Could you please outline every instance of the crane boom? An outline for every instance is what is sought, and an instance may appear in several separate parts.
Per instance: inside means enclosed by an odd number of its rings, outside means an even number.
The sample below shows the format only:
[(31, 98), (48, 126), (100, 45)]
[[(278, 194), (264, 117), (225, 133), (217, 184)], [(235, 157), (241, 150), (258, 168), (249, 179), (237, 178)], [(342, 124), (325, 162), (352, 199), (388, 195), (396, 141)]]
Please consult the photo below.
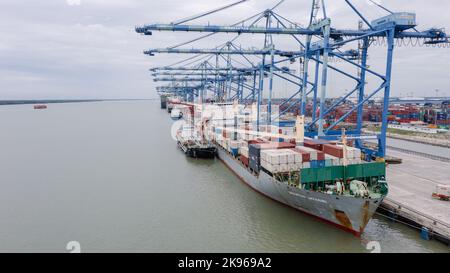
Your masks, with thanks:
[(298, 56), (304, 54), (304, 51), (286, 51), (266, 49), (247, 50), (243, 49), (210, 49), (178, 49), (163, 48), (159, 49), (151, 49), (144, 51), (144, 54), (152, 56), (157, 53), (178, 54), (207, 54), (230, 55), (268, 55), (272, 54), (272, 50), (274, 55), (286, 57), (291, 57)]
[[(316, 30), (301, 28), (279, 28), (273, 27), (269, 28), (263, 27), (227, 26), (218, 26), (208, 25), (204, 26), (200, 25), (183, 25), (161, 24), (154, 24), (136, 28), (136, 32), (144, 34), (154, 31), (190, 32), (209, 32), (214, 33), (261, 34), (284, 35), (311, 35), (322, 36), (323, 32), (320, 30)], [(428, 29), (430, 30), (420, 32), (402, 31), (396, 32), (394, 38), (397, 39), (407, 38), (436, 39), (441, 39), (442, 42), (447, 42), (450, 37), (442, 29)], [(330, 34), (331, 37), (357, 37), (367, 35), (369, 30), (345, 30), (331, 29)], [(372, 34), (373, 37), (385, 37), (386, 33), (381, 32)]]

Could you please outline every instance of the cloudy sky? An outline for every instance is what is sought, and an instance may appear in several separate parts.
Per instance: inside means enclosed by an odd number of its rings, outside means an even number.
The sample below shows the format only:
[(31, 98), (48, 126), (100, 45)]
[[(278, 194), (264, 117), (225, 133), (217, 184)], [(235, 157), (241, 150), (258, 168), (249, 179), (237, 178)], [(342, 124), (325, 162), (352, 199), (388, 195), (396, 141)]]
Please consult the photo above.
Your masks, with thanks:
[[(0, 9), (0, 99), (85, 98), (155, 98), (154, 85), (147, 69), (154, 66), (170, 64), (187, 56), (161, 55), (151, 58), (142, 54), (143, 49), (164, 47), (182, 42), (199, 35), (194, 33), (175, 33), (157, 32), (152, 36), (140, 36), (134, 32), (135, 25), (160, 22), (166, 23), (233, 2), (232, 0), (72, 0), (0, 0)], [(396, 48), (394, 65), (393, 95), (432, 96), (436, 94), (450, 96), (450, 48)], [(394, 11), (416, 11), (420, 30), (432, 27), (442, 27), (450, 30), (450, 0), (401, 0), (379, 1)], [(192, 23), (231, 24), (257, 13), (276, 4), (276, 0), (252, 0), (235, 7)], [(328, 1), (328, 11), (335, 27), (356, 28), (358, 19), (342, 0)], [(276, 12), (294, 21), (306, 24), (310, 0), (287, 0)], [(383, 11), (364, 0), (352, 0), (370, 20), (385, 15)], [(219, 34), (210, 39), (194, 44), (187, 47), (209, 48), (235, 37), (230, 34)], [(338, 75), (331, 73), (330, 78), (330, 92), (336, 95), (348, 88)], [(375, 48), (370, 54), (371, 67), (382, 69), (385, 48)], [(243, 47), (262, 47), (257, 37), (250, 35), (239, 39)], [(276, 44), (281, 49), (296, 46), (290, 41), (281, 38)], [(288, 92), (289, 87), (278, 81), (276, 87), (281, 93)], [(369, 85), (375, 85), (369, 78)]]

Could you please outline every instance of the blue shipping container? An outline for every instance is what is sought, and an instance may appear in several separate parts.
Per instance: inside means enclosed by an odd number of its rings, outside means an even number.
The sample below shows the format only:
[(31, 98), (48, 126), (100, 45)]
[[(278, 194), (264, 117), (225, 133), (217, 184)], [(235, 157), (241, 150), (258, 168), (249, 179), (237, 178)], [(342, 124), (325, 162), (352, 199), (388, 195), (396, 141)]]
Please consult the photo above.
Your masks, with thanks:
[(316, 161), (318, 162), (318, 168), (324, 168), (325, 166), (325, 160)]

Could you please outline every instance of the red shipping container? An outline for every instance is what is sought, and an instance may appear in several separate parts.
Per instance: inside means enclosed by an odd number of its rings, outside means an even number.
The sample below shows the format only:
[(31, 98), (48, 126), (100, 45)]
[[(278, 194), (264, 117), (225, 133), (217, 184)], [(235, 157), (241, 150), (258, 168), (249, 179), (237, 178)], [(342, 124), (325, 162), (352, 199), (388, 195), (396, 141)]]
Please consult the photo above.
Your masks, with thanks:
[(323, 150), (323, 145), (328, 144), (337, 144), (334, 142), (332, 142), (328, 140), (315, 140), (305, 139), (304, 142), (304, 146), (307, 147), (315, 149), (321, 151)]
[(310, 162), (310, 153), (307, 152), (299, 149), (297, 148), (292, 148), (294, 149), (290, 149), (296, 152), (301, 154), (302, 156), (302, 162)]
[(343, 151), (342, 147), (341, 147), (334, 145), (327, 144), (323, 145), (323, 152), (330, 155), (340, 158), (343, 158)]
[(325, 153), (320, 151), (318, 151), (317, 154), (317, 160), (321, 161), (319, 160), (325, 160)]
[(305, 138), (304, 142), (304, 146), (307, 147), (318, 150), (322, 150), (322, 145), (315, 142), (311, 140), (306, 140)]
[(269, 142), (264, 140), (258, 139), (256, 140), (249, 140), (247, 141), (249, 145), (254, 144), (268, 143)]
[(239, 157), (239, 159), (247, 168), (249, 165), (249, 159), (246, 157), (242, 155)]

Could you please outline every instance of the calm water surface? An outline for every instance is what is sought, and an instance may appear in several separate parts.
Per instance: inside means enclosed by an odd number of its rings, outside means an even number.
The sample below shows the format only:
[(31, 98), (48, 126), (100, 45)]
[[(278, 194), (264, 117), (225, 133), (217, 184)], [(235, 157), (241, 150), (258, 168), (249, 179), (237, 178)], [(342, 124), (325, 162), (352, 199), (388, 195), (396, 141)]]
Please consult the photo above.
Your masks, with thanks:
[(156, 101), (138, 102), (108, 102), (49, 105), (48, 110), (36, 110), (30, 105), (0, 107), (0, 251), (41, 252), (67, 252), (66, 245), (68, 241), (79, 241), (84, 252), (319, 252), (366, 252), (366, 242), (379, 240), (382, 252), (450, 252), (449, 248), (439, 242), (420, 240), (418, 232), (377, 216), (371, 220), (362, 238), (358, 238), (266, 198), (247, 187), (220, 162), (188, 159), (177, 148), (170, 135), (172, 122)]

